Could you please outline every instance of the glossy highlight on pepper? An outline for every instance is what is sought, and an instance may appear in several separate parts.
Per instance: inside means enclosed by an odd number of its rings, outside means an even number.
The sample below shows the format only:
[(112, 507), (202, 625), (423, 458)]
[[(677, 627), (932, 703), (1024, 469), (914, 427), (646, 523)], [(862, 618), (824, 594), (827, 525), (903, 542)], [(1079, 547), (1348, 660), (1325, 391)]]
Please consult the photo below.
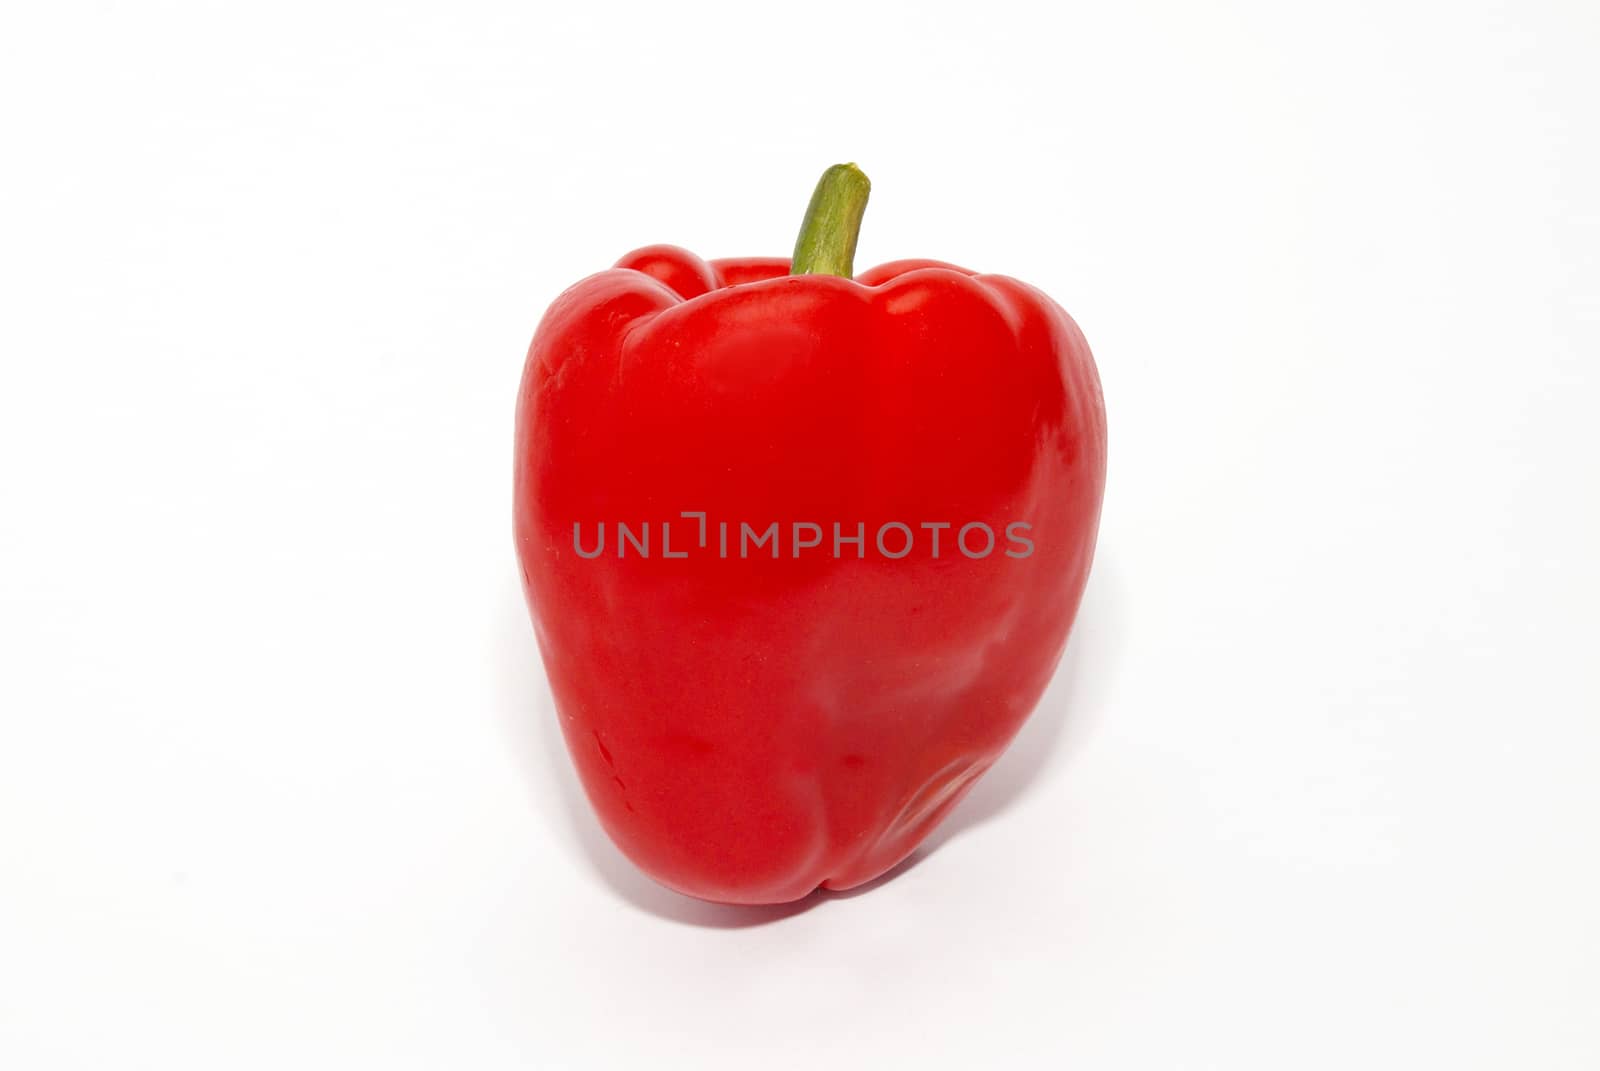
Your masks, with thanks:
[[(529, 348), (517, 404), (513, 529), (528, 603), (568, 748), (597, 817), (619, 848), (657, 882), (693, 896), (729, 903), (776, 903), (868, 882), (903, 861), (997, 759), (1037, 703), (1063, 651), (1090, 570), (1104, 485), (1107, 430), (1097, 370), (1077, 324), (1042, 292), (1016, 280), (930, 260), (900, 260), (850, 276), (868, 183), (853, 164), (823, 174), (792, 257), (704, 260), (675, 246), (646, 246), (568, 289), (550, 306)], [(575, 554), (574, 524), (646, 525), (694, 514), (790, 526), (845, 520), (869, 534), (909, 519), (953, 518), (998, 532), (1027, 523), (1029, 554), (934, 555), (925, 538), (900, 555)], [(692, 543), (694, 524), (679, 521), (670, 538)]]

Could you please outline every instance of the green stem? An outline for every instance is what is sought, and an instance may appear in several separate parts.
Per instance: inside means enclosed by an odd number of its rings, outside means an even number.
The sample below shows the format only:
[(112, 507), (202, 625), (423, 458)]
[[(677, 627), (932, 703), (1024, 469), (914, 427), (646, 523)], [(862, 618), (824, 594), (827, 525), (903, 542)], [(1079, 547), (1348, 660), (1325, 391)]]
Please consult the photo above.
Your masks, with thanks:
[(824, 172), (815, 189), (800, 229), (791, 263), (791, 275), (825, 274), (851, 278), (853, 271), (853, 261), (861, 222), (870, 191), (870, 183), (866, 175), (852, 163), (833, 165)]

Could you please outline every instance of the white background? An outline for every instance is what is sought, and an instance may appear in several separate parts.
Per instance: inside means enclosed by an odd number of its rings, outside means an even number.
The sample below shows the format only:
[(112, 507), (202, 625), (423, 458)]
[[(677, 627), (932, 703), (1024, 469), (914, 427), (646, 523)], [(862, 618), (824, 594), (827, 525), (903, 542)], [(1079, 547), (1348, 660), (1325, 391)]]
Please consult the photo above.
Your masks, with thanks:
[[(785, 5), (15, 4), (0, 27), (0, 305), (0, 1067), (38, 1069), (1068, 1066), (1086, 1068), (1586, 1068), (1600, 1067), (1600, 430), (1600, 9), (1592, 3), (869, 5)], [(545, 305), (565, 286), (642, 243), (674, 241), (708, 255), (785, 254), (817, 173), (852, 158), (875, 180), (857, 265), (927, 255), (1030, 280), (1074, 313), (1097, 352), (1108, 402), (1112, 456), (1099, 558), (1065, 665), (1016, 747), (908, 868), (866, 892), (771, 911), (717, 908), (660, 891), (619, 857), (586, 811), (561, 745), (517, 584), (509, 520), (512, 404), (526, 344)]]

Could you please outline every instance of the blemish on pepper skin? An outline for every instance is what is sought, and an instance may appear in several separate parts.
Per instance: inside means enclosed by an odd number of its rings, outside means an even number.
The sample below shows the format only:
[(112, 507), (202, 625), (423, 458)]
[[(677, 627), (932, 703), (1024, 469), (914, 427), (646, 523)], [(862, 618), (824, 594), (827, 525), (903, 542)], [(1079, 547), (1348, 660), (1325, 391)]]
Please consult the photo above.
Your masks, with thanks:
[(854, 770), (863, 768), (867, 765), (867, 760), (863, 756), (854, 754), (842, 756), (841, 765), (846, 768)]
[[(625, 794), (627, 790), (627, 786), (616, 770), (613, 756), (601, 740), (598, 731), (592, 730), (591, 734), (594, 739), (598, 752), (612, 774), (612, 780), (618, 787), (619, 791)], [(623, 801), (625, 808), (631, 813), (635, 812), (631, 805), (624, 796)]]

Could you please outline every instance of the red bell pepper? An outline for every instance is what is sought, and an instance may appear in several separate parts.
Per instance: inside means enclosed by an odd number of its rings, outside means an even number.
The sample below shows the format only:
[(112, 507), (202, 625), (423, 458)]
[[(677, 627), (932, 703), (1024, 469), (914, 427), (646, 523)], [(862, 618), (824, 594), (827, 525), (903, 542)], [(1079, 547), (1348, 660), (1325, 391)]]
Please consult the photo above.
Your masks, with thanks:
[(568, 289), (550, 306), (529, 348), (517, 406), (514, 521), (524, 587), (568, 747), (598, 819), (627, 857), (665, 886), (716, 902), (776, 903), (868, 882), (902, 861), (997, 759), (1039, 699), (1061, 655), (1088, 576), (1102, 499), (1107, 444), (1102, 396), (1090, 350), (1073, 320), (1043, 293), (1016, 280), (926, 260), (896, 261), (850, 277), (868, 181), (852, 164), (824, 173), (792, 257), (704, 261), (675, 246), (646, 247)]

